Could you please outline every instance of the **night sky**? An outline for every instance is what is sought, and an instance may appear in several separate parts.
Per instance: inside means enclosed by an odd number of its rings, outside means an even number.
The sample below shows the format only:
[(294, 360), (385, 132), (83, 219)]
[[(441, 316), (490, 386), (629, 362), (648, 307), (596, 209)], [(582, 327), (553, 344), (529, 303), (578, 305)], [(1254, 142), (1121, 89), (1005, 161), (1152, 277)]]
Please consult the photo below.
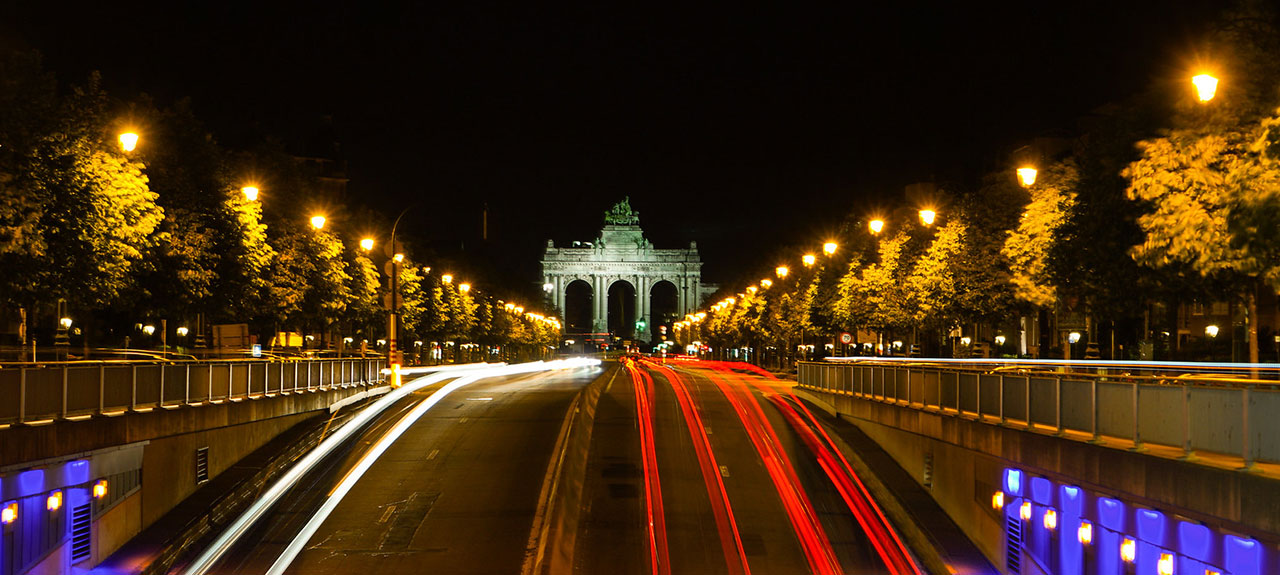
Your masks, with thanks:
[[(970, 182), (1007, 161), (1009, 152), (1037, 136), (1071, 135), (1076, 119), (1101, 104), (1122, 99), (1152, 84), (1186, 77), (1216, 3), (1136, 1), (1027, 3), (996, 8), (974, 3), (845, 2), (841, 10), (783, 3), (771, 8), (725, 5), (713, 8), (601, 2), (597, 7), (554, 9), (534, 1), (506, 7), (459, 1), (394, 7), (382, 2), (311, 2), (280, 8), (224, 2), (173, 2), (145, 7), (96, 2), (74, 10), (59, 2), (6, 2), (0, 17), (0, 48), (38, 48), (61, 80), (79, 82), (91, 70), (102, 70), (107, 89), (120, 99), (150, 93), (163, 105), (186, 95), (219, 141), (232, 148), (251, 148), (267, 137), (281, 138), (298, 154), (338, 154), (347, 164), (351, 197), (392, 215), (405, 207), (420, 244), (495, 284), (534, 290), (538, 256), (546, 240), (594, 239), (606, 208), (628, 194), (656, 247), (680, 247), (696, 239), (704, 255), (706, 281), (728, 281), (744, 271), (770, 269), (779, 246), (817, 243), (846, 213), (869, 198), (899, 197), (904, 184), (920, 181)], [(490, 242), (480, 242), (481, 208), (490, 206)]]

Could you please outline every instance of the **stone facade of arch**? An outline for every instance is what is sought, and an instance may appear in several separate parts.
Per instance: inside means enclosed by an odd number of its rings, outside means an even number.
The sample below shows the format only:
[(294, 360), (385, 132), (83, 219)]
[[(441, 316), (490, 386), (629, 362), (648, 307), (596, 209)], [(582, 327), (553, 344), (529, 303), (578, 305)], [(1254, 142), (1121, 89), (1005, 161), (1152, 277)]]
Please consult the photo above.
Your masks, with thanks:
[(652, 340), (650, 332), (652, 325), (650, 292), (655, 284), (664, 280), (676, 285), (679, 315), (689, 313), (700, 305), (704, 291), (713, 286), (704, 286), (701, 280), (701, 262), (695, 241), (688, 248), (656, 249), (644, 236), (638, 221), (639, 213), (630, 210), (629, 203), (625, 200), (606, 213), (605, 225), (595, 242), (575, 242), (569, 247), (558, 247), (549, 239), (541, 264), (544, 285), (550, 286), (555, 306), (564, 314), (567, 285), (576, 280), (586, 281), (592, 287), (592, 332), (607, 333), (608, 288), (615, 282), (621, 280), (630, 282), (636, 293), (635, 307), (637, 319), (643, 319), (646, 325), (645, 333), (636, 332), (637, 339)]

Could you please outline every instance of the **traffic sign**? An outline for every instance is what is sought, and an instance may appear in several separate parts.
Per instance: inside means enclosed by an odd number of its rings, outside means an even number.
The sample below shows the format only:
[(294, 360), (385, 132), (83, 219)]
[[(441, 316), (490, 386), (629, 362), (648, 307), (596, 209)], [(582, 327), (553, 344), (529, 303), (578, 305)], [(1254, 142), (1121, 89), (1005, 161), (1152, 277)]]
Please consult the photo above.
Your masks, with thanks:
[(845, 333), (841, 333), (840, 338), (841, 343), (846, 344), (846, 345), (852, 343), (853, 339), (851, 334), (847, 332), (843, 332)]

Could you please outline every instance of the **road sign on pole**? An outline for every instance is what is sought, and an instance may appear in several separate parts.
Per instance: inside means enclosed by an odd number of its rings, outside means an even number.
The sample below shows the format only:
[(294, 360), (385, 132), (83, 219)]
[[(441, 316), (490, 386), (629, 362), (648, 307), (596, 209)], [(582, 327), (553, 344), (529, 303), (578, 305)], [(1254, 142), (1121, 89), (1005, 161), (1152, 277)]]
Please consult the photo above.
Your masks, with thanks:
[(847, 345), (852, 343), (853, 339), (851, 334), (847, 332), (840, 333), (840, 339), (841, 343)]

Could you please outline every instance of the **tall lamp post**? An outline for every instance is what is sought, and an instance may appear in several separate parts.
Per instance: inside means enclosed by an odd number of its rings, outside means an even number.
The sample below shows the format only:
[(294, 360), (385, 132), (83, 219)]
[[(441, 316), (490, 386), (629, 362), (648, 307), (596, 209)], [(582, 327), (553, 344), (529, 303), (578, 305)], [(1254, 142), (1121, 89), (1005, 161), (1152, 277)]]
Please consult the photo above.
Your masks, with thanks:
[(398, 319), (398, 310), (400, 301), (398, 279), (399, 265), (403, 260), (404, 254), (400, 252), (396, 237), (399, 222), (412, 206), (400, 212), (394, 223), (388, 248), (391, 253), (391, 275), (390, 282), (391, 288), (388, 325), (388, 360), (392, 373), (392, 387), (397, 387), (401, 384), (399, 371), (401, 363), (398, 351), (397, 337)]

